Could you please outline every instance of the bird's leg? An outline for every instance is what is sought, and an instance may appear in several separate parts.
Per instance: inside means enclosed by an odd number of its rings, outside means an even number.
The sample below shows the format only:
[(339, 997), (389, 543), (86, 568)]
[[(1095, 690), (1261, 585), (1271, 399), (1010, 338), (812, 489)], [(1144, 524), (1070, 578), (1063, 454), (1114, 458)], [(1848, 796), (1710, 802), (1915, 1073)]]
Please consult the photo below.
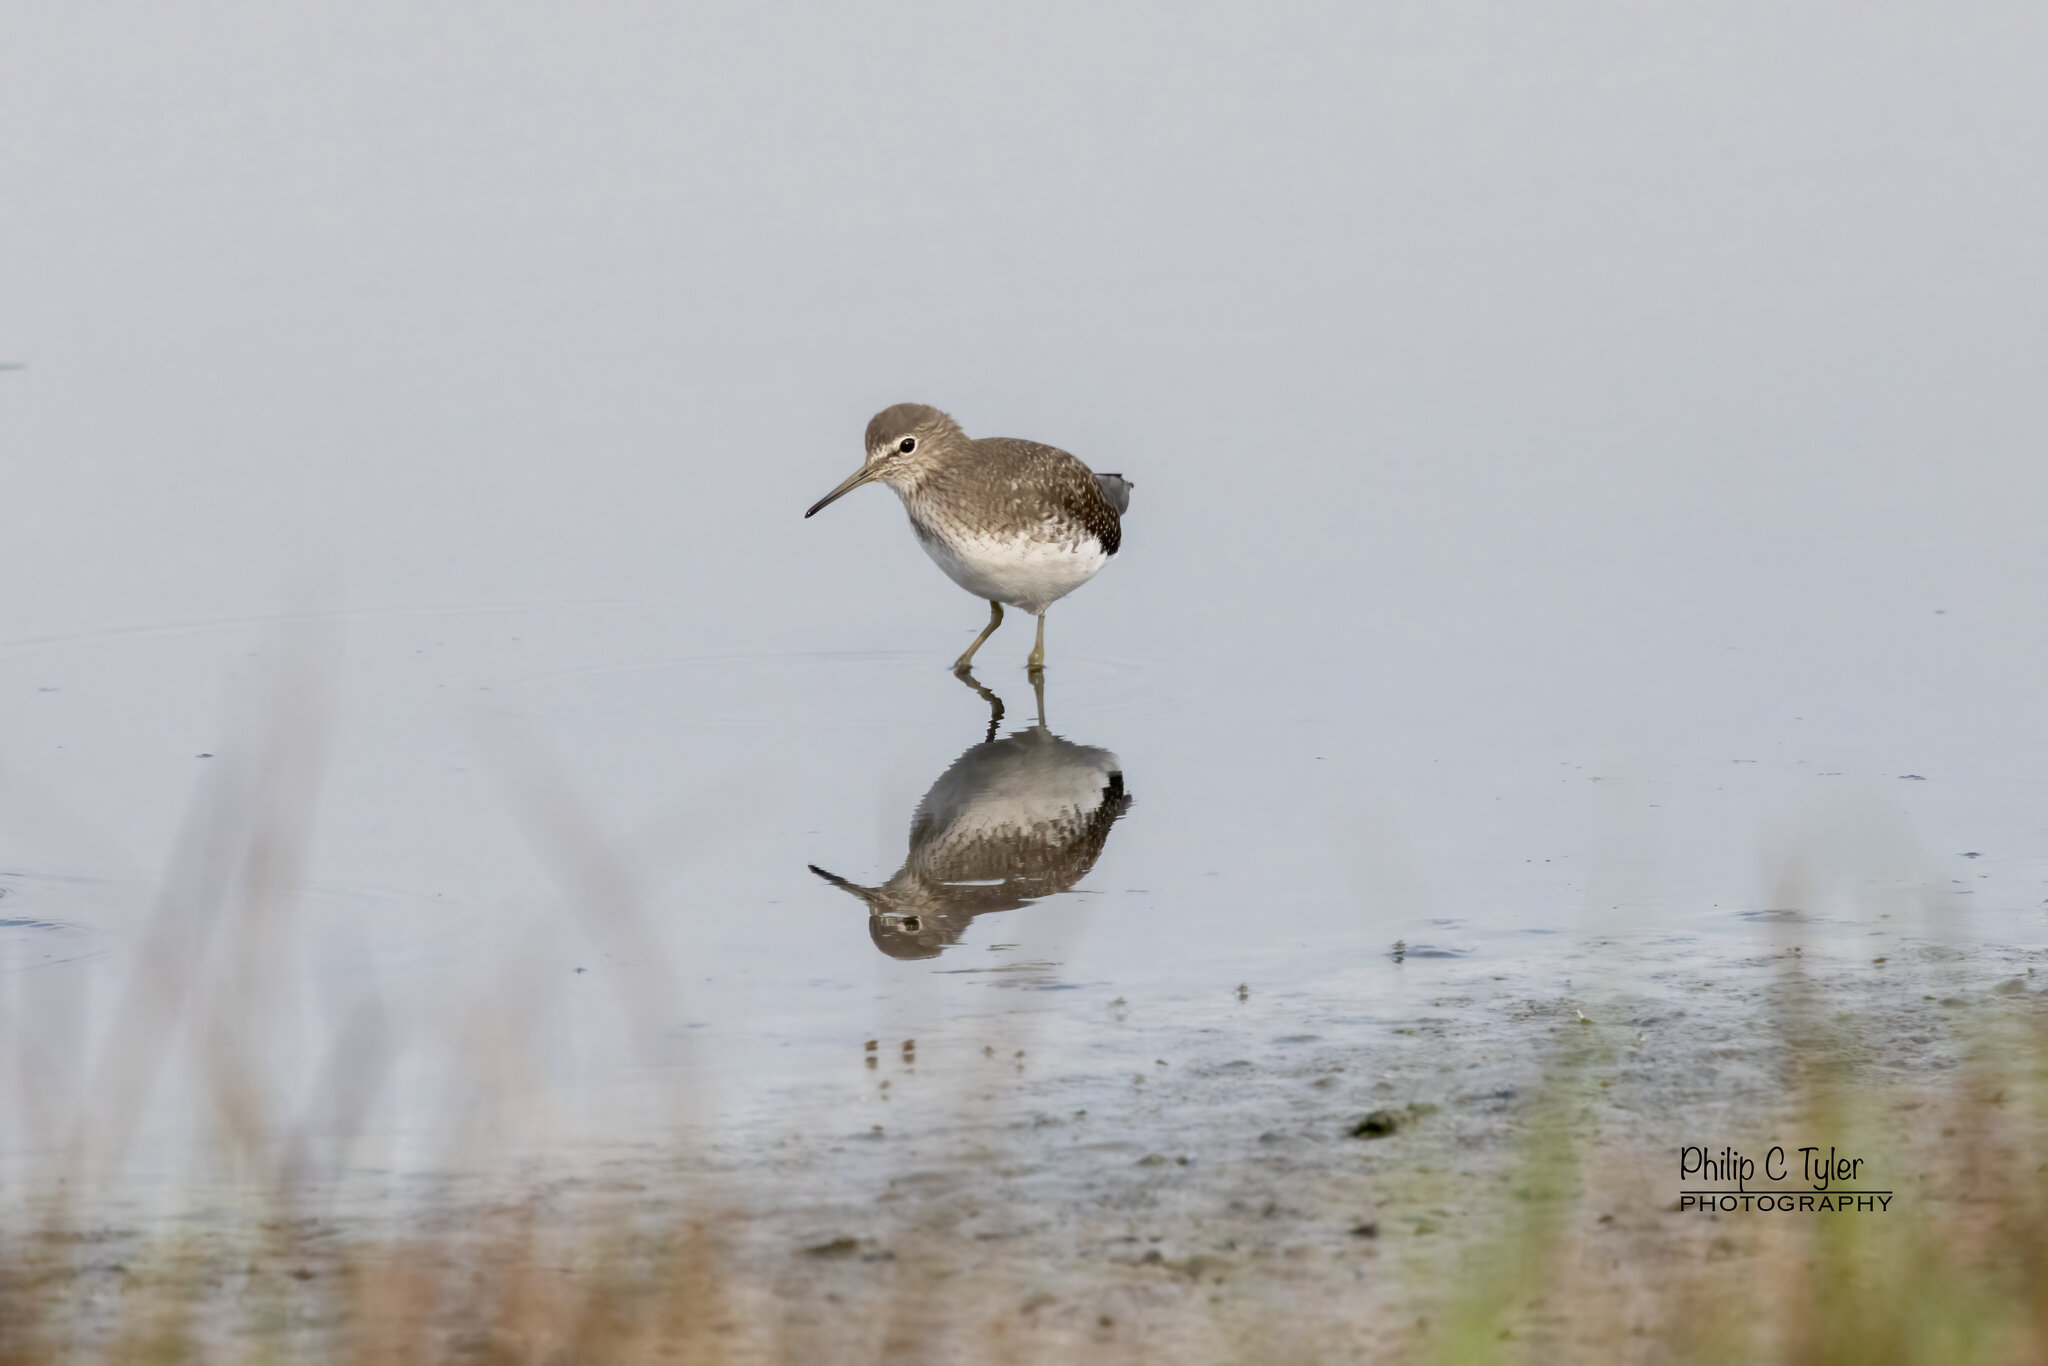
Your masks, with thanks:
[(979, 648), (1001, 623), (1003, 615), (1000, 602), (990, 600), (991, 614), (989, 622), (964, 653), (955, 663), (954, 670), (957, 674), (966, 674), (970, 668), (973, 657)]
[(1036, 725), (1042, 730), (1047, 727), (1044, 688), (1044, 673), (1042, 669), (1030, 670), (1029, 678), (1033, 686), (1037, 708)]
[(1027, 660), (1027, 668), (1034, 672), (1042, 670), (1044, 662), (1044, 615), (1042, 611), (1038, 616), (1036, 643)]

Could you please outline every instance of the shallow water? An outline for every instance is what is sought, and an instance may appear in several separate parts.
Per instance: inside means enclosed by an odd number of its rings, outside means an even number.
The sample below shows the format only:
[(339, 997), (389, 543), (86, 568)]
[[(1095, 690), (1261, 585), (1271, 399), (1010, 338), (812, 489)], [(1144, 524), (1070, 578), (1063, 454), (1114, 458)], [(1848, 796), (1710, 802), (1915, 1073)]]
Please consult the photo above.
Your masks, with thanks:
[[(1960, 949), (1955, 981), (1985, 987), (2044, 941), (2043, 864), (2026, 844), (2039, 784), (1968, 779), (1969, 754), (1919, 750), (1920, 780), (1875, 768), (1822, 768), (1791, 726), (1743, 754), (1601, 764), (1555, 745), (1394, 726), (1344, 701), (1350, 680), (1311, 674), (1276, 697), (1252, 669), (1089, 653), (1085, 637), (1048, 669), (1041, 704), (1021, 669), (993, 658), (973, 686), (946, 671), (948, 651), (688, 653), (686, 613), (566, 603), (506, 610), (368, 614), (296, 629), (247, 622), (15, 646), (0, 669), (26, 715), (10, 795), (70, 857), (6, 870), (0, 936), (25, 1085), (58, 1111), (120, 1085), (124, 1014), (152, 980), (195, 983), (182, 1017), (192, 1046), (156, 1054), (125, 1150), (145, 1173), (211, 1129), (205, 1042), (224, 1016), (276, 1122), (373, 1171), (457, 1170), (508, 1143), (558, 1159), (684, 1128), (733, 1137), (948, 1125), (989, 1057), (1018, 1052), (1019, 1101), (1040, 1112), (1103, 1107), (1154, 1060), (1191, 1070), (1278, 1065), (1291, 1052), (1386, 1061), (1426, 1039), (1491, 1037), (1514, 1002), (1678, 999), (1701, 1047), (1755, 1014), (1755, 986), (1794, 943), (1816, 970)], [(238, 839), (299, 788), (316, 789), (303, 865), (254, 919), (229, 887), (217, 917), (204, 915), (194, 848)], [(325, 751), (301, 776), (262, 757), (278, 676), (319, 682), (283, 740)], [(1155, 1149), (1189, 1120), (1166, 1107), (1113, 1142)], [(10, 1142), (52, 1152), (69, 1128), (22, 1110)], [(1112, 626), (1125, 583), (1106, 573), (1077, 637)], [(464, 1116), (477, 1106), (521, 1117), (479, 1148)], [(1700, 710), (1678, 707), (1669, 749), (1696, 742)], [(354, 1072), (364, 1076), (360, 1112), (328, 1112)], [(503, 1052), (514, 1070), (478, 1092), (472, 1075)], [(237, 784), (268, 771), (281, 787), (236, 798)], [(868, 507), (869, 531), (898, 538), (896, 517)], [(1748, 988), (1699, 993), (1717, 972)]]
[[(2048, 940), (2048, 739), (2038, 722), (2048, 596), (2038, 518), (2043, 218), (2023, 130), (2045, 126), (2026, 12), (1843, 14), (1792, 33), (1761, 12), (1713, 28), (1454, 13), (1058, 17), (939, 35), (912, 9), (782, 24), (736, 9), (687, 30), (621, 10), (566, 35), (544, 8), (505, 10), (485, 40), (374, 5), (355, 23), (51, 19), (0, 51), (8, 203), (0, 410), (12, 590), (0, 603), (0, 1007), (11, 1040), (0, 1145), (55, 1153), (77, 1132), (205, 1143), (248, 1083), (281, 1129), (333, 1137), (333, 1162), (446, 1167), (493, 1135), (557, 1150), (669, 1129), (866, 1131), (906, 1038), (924, 1071), (1021, 1050), (1041, 1108), (1149, 1050), (1220, 1068), (1257, 1049), (1402, 1047), (1427, 1020), (1492, 1021), (1509, 998), (1598, 1003), (1801, 951), (1847, 966), (1950, 948), (1995, 977)], [(883, 489), (799, 515), (851, 468), (868, 414), (906, 398), (947, 406), (972, 433), (1045, 439), (1135, 481), (1123, 554), (1050, 616), (1042, 729), (1016, 618), (981, 651), (983, 697), (945, 669), (985, 617), (923, 558)], [(930, 87), (875, 76), (929, 46)]]

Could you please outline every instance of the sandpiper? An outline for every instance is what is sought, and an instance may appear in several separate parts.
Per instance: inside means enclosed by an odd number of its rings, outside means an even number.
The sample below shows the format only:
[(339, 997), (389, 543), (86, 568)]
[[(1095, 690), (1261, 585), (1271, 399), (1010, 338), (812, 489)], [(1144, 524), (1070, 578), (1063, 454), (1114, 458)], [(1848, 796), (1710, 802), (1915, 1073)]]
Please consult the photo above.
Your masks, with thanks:
[(877, 480), (900, 496), (921, 546), (955, 583), (991, 604), (990, 621), (953, 667), (965, 674), (977, 650), (1001, 623), (1005, 603), (1038, 617), (1037, 638), (1026, 664), (1035, 671), (1044, 665), (1044, 615), (1049, 606), (1093, 577), (1120, 548), (1120, 517), (1128, 507), (1130, 484), (1118, 474), (1097, 474), (1075, 456), (1051, 446), (1014, 438), (969, 439), (951, 416), (926, 405), (905, 403), (882, 410), (867, 424), (864, 465), (806, 512), (806, 519), (858, 486)]

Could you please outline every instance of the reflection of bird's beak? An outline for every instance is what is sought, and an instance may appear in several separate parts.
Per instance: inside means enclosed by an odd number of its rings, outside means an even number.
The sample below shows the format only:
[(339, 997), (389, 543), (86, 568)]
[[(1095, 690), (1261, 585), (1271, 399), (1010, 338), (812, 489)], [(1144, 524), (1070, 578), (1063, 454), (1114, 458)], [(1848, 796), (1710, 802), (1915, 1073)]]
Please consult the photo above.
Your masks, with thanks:
[(876, 477), (876, 467), (864, 465), (811, 507), (804, 515), (808, 518), (854, 489)]
[(881, 913), (877, 903), (877, 891), (851, 882), (815, 865), (807, 865), (810, 871), (832, 885), (856, 897), (866, 904), (871, 916)]

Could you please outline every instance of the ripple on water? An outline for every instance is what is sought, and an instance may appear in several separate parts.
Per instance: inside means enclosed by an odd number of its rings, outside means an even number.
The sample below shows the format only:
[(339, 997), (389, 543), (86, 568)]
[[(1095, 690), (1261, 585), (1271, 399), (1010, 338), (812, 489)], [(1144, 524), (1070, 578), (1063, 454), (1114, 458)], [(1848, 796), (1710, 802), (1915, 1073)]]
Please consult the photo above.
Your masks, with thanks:
[(1404, 942), (1397, 942), (1386, 956), (1398, 963), (1410, 959), (1458, 959), (1470, 957), (1474, 950), (1427, 944), (1408, 944)]
[(17, 972), (91, 959), (107, 952), (106, 935), (89, 927), (68, 922), (21, 916), (0, 916), (0, 973)]
[(122, 884), (109, 879), (43, 874), (16, 870), (0, 873), (0, 974), (99, 958), (109, 951), (117, 936), (104, 926), (117, 905), (132, 892)]
[[(957, 688), (940, 657), (924, 651), (750, 653), (673, 657), (587, 665), (493, 678), (490, 708), (518, 714), (582, 719), (645, 720), (711, 726), (781, 727), (793, 724), (901, 726), (909, 694)], [(1048, 711), (1055, 718), (1161, 712), (1183, 704), (1195, 682), (1160, 659), (1126, 656), (1074, 655), (1048, 671)], [(1028, 722), (1033, 696), (1020, 671), (988, 667), (976, 676), (1004, 697), (1010, 721)]]

